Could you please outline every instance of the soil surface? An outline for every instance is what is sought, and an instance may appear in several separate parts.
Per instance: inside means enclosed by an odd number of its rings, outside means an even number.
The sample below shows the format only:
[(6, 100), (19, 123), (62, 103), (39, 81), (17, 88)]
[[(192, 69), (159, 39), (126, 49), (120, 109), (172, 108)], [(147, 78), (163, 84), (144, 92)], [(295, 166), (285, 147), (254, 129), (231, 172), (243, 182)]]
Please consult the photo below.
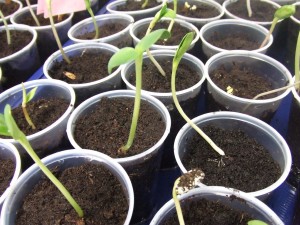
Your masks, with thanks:
[(15, 171), (15, 167), (16, 167), (14, 162), (10, 159), (4, 159), (0, 157), (0, 167), (1, 165), (0, 172), (0, 196), (2, 195), (9, 186), (12, 179)]
[[(142, 86), (143, 90), (155, 92), (171, 92), (171, 83), (172, 67), (172, 63), (171, 58), (167, 59), (156, 59), (159, 63), (166, 73), (165, 77), (161, 75), (161, 74), (155, 66), (150, 60), (144, 61), (143, 65), (142, 74), (143, 74), (142, 79)], [(184, 90), (194, 85), (200, 81), (201, 74), (200, 76), (195, 70), (185, 63), (181, 62), (177, 70), (176, 79), (176, 91)], [(129, 78), (130, 83), (132, 83), (135, 87), (135, 69)]]
[(148, 4), (142, 9), (142, 6), (144, 2), (144, 0), (139, 1), (135, 0), (127, 0), (126, 3), (126, 4), (118, 6), (117, 9), (119, 11), (136, 11), (151, 8), (152, 8), (161, 4), (161, 2), (157, 2), (156, 0), (149, 0)]
[[(171, 33), (171, 37), (166, 40), (159, 40), (154, 44), (159, 45), (163, 45), (170, 46), (179, 45), (182, 39), (185, 35), (186, 34), (191, 31), (187, 28), (175, 22), (172, 29)], [(159, 21), (155, 26), (153, 30), (163, 29), (167, 29), (169, 25), (169, 21)], [(144, 27), (140, 27), (138, 33), (135, 35), (140, 39), (142, 39), (146, 33), (148, 26), (142, 26)]]
[(274, 14), (276, 10), (271, 4), (259, 0), (255, 0), (251, 1), (251, 5), (252, 11), (253, 13), (251, 17), (248, 16), (248, 13), (246, 5), (246, 0), (239, 0), (227, 6), (227, 10), (234, 15), (247, 20), (265, 22), (272, 22)]
[(6, 4), (2, 2), (0, 2), (0, 9), (2, 12), (4, 16), (5, 17), (10, 15), (17, 11), (19, 8), (19, 4), (18, 4), (14, 2), (12, 0), (10, 4)]
[(96, 224), (101, 225), (122, 225), (126, 218), (128, 210), (128, 204), (121, 185), (115, 176), (102, 166), (89, 163), (80, 166), (69, 168), (61, 172), (57, 170), (55, 173), (56, 176), (68, 190), (84, 211), (84, 219), (79, 219), (75, 211), (55, 186), (45, 177), (34, 187), (29, 195), (27, 195), (22, 206), (17, 215), (17, 225), (51, 225), (56, 224), (71, 225), (92, 225)]
[[(194, 224), (201, 225), (247, 225), (248, 221), (254, 218), (250, 215), (243, 212), (239, 212), (225, 205), (218, 201), (209, 201), (205, 199), (200, 199), (196, 201), (190, 201), (193, 199), (189, 199), (184, 202), (184, 206), (182, 206), (184, 221), (185, 219), (185, 224), (190, 225)], [(160, 224), (162, 225), (179, 225), (178, 218), (176, 212), (174, 214)], [(183, 205), (183, 203), (180, 204)]]
[[(185, 6), (184, 2), (178, 2), (178, 6), (177, 13), (180, 15), (193, 18), (212, 18), (217, 16), (220, 15), (220, 12), (214, 7), (210, 5), (206, 4), (196, 1), (187, 1), (190, 6), (190, 7)], [(171, 4), (168, 4), (168, 8), (172, 9), (174, 8), (173, 3), (169, 3)], [(194, 7), (195, 5), (196, 7), (196, 8)]]
[[(117, 33), (123, 30), (127, 27), (127, 25), (119, 23), (110, 23), (108, 24), (104, 24), (100, 26), (99, 27), (99, 37), (97, 38), (101, 38), (109, 36)], [(94, 39), (95, 35), (96, 32), (94, 31), (92, 32), (88, 32), (83, 35), (77, 36), (76, 37), (77, 39), (90, 40)]]
[[(220, 88), (226, 92), (229, 85), (233, 90), (232, 94), (236, 96), (249, 99), (253, 99), (257, 95), (264, 92), (268, 91), (273, 90), (272, 83), (265, 78), (268, 76), (263, 76), (260, 71), (255, 71), (254, 68), (244, 65), (243, 63), (233, 62), (230, 68), (225, 67), (225, 65), (222, 65), (218, 68), (210, 72), (209, 76), (216, 85)], [(277, 93), (264, 96), (258, 99), (265, 99), (272, 98), (278, 95)]]
[[(71, 64), (66, 63), (64, 60), (54, 63), (52, 68), (48, 71), (50, 76), (55, 79), (58, 79), (66, 82), (70, 84), (75, 84), (86, 83), (94, 81), (99, 80), (107, 76), (108, 76), (107, 67), (108, 62), (112, 55), (112, 53), (104, 52), (98, 53), (94, 53), (90, 50), (87, 49), (83, 55), (70, 57)], [(65, 75), (67, 71), (75, 75), (75, 79), (70, 78), (70, 77)]]
[(281, 171), (279, 166), (272, 158), (266, 149), (254, 139), (250, 137), (240, 130), (225, 130), (209, 126), (203, 127), (203, 130), (221, 149), (225, 152), (226, 156), (221, 158), (219, 154), (213, 150), (205, 140), (197, 134), (193, 135), (187, 143), (187, 153), (182, 160), (183, 164), (188, 171), (195, 168), (199, 168), (205, 173), (205, 177), (203, 183), (207, 185), (231, 187), (246, 192), (251, 192), (263, 189), (274, 183), (281, 176)]
[(224, 34), (218, 32), (214, 32), (214, 35), (213, 35), (207, 39), (208, 42), (214, 46), (224, 49), (229, 50), (254, 50), (259, 48), (261, 43), (253, 39), (252, 37), (241, 32)]
[[(28, 16), (18, 19), (18, 23), (23, 24), (25, 24), (31, 26), (37, 26), (36, 22), (30, 14), (28, 14)], [(44, 15), (42, 14), (38, 15), (36, 15), (39, 22), (41, 26), (45, 26), (50, 25), (50, 19), (48, 18), (44, 18)], [(69, 15), (61, 15), (58, 17), (59, 16), (54, 16), (53, 19), (54, 19), (54, 23), (58, 23), (61, 22), (69, 17)]]
[[(131, 122), (133, 107), (134, 103), (134, 99), (120, 98), (115, 99), (103, 98), (92, 111), (89, 115), (85, 115), (77, 120), (74, 132), (74, 137), (79, 146), (83, 148), (96, 150), (104, 153), (114, 158), (121, 157), (118, 154), (118, 150), (122, 145), (126, 144), (129, 133)], [(126, 156), (136, 155), (148, 149), (158, 142), (164, 133), (165, 125), (160, 115), (148, 104), (142, 101), (136, 136), (133, 144)]]
[(299, 20), (300, 20), (300, 7), (298, 4), (296, 7), (296, 11), (294, 15), (293, 16)]
[(3, 58), (17, 52), (22, 49), (29, 44), (32, 40), (33, 36), (30, 32), (26, 31), (20, 31), (10, 30), (11, 38), (11, 44), (9, 45), (8, 46), (6, 32), (2, 30), (0, 33), (0, 50), (1, 48), (0, 54), (0, 58)]

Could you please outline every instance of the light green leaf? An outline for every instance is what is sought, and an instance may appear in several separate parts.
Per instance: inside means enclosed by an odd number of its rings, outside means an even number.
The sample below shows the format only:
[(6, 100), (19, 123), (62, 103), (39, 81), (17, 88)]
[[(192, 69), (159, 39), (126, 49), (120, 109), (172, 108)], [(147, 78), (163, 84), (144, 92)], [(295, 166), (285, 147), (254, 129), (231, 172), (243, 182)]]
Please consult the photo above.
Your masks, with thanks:
[(179, 64), (179, 63), (181, 59), (188, 49), (194, 38), (195, 33), (194, 32), (190, 32), (186, 34), (181, 41), (177, 50), (173, 59), (173, 62)]
[(275, 11), (274, 17), (279, 19), (280, 20), (288, 18), (294, 14), (296, 10), (296, 6), (294, 5), (285, 5), (276, 10), (276, 13)]
[(176, 13), (171, 9), (167, 9), (167, 10), (164, 15), (164, 17), (174, 19), (176, 17)]
[(13, 117), (11, 112), (11, 108), (10, 105), (7, 104), (4, 109), (4, 117), (5, 121), (8, 131), (8, 132), (13, 139), (18, 140), (26, 138), (26, 137), (21, 131), (17, 125)]
[(268, 224), (262, 221), (258, 220), (251, 220), (250, 222), (249, 220), (247, 224), (250, 225), (268, 225)]
[(113, 68), (120, 65), (124, 64), (135, 59), (136, 59), (137, 55), (136, 50), (130, 47), (126, 47), (121, 49), (112, 56), (109, 61), (108, 66), (108, 72), (111, 73)]
[(170, 37), (170, 33), (165, 29), (159, 29), (150, 33), (140, 40), (140, 41), (136, 46), (135, 48), (138, 54), (141, 54), (148, 49), (156, 42), (160, 39), (166, 39)]
[(28, 103), (31, 99), (32, 101), (32, 99), (34, 96), (38, 87), (36, 87), (32, 89), (28, 92), (30, 93), (27, 93), (26, 98), (26, 103)]
[(0, 134), (6, 136), (10, 136), (9, 132), (8, 131), (7, 124), (6, 126), (4, 115), (2, 114), (0, 114)]
[(159, 21), (162, 17), (172, 18), (172, 19), (176, 17), (176, 13), (172, 10), (167, 8), (167, 6), (165, 3), (162, 8), (159, 12), (157, 12), (154, 18), (155, 18), (155, 21)]

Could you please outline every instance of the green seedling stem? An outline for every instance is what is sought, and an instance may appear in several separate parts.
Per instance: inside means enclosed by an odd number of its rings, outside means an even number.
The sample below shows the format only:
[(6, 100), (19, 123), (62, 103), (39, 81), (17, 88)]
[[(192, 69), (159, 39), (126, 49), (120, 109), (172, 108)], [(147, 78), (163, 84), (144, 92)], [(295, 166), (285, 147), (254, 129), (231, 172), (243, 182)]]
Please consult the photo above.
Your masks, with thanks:
[(185, 225), (185, 224), (182, 211), (181, 207), (177, 194), (177, 189), (178, 185), (180, 182), (180, 177), (175, 180), (174, 185), (172, 191), (172, 198), (173, 198), (176, 210), (178, 219), (180, 225)]
[[(299, 30), (297, 41), (295, 55), (295, 82), (299, 82), (300, 80), (300, 73), (299, 68), (300, 70), (300, 66), (299, 63), (300, 65), (299, 59), (300, 61), (300, 32)], [(296, 89), (298, 92), (299, 94), (300, 89), (300, 85), (299, 83), (296, 87)]]
[(148, 5), (149, 1), (150, 0), (145, 0), (141, 7), (143, 9)]
[(0, 16), (4, 24), (4, 25), (6, 32), (7, 40), (7, 44), (10, 45), (11, 43), (11, 39), (10, 30), (9, 30), (7, 22), (1, 10), (0, 11)]
[(268, 224), (260, 220), (250, 220), (252, 221), (248, 221), (247, 224), (250, 225), (268, 225)]
[(63, 185), (53, 174), (42, 162), (32, 148), (25, 135), (19, 128), (16, 123), (12, 115), (10, 105), (6, 105), (4, 111), (4, 115), (0, 113), (0, 133), (1, 135), (10, 136), (21, 144), (30, 156), (39, 167), (42, 171), (52, 182), (59, 190), (75, 210), (81, 219), (84, 215), (82, 210), (66, 188)]
[(136, 129), (139, 115), (141, 98), (142, 77), (142, 73), (143, 53), (152, 45), (158, 40), (164, 38), (169, 37), (169, 32), (164, 29), (160, 29), (150, 33), (142, 39), (140, 41), (134, 48), (128, 47), (121, 49), (110, 58), (108, 65), (108, 72), (111, 73), (113, 68), (128, 62), (135, 60), (136, 82), (136, 89), (134, 107), (131, 126), (129, 136), (126, 144), (120, 147), (119, 152), (125, 154), (132, 145), (136, 133)]
[(71, 64), (71, 62), (67, 55), (65, 53), (62, 47), (62, 45), (59, 38), (58, 34), (55, 27), (53, 18), (52, 13), (52, 8), (51, 3), (52, 1), (50, 0), (46, 0), (47, 7), (52, 30), (54, 36), (60, 51), (62, 55), (64, 60), (69, 64)]
[(194, 37), (194, 32), (189, 32), (191, 33), (186, 34), (179, 45), (178, 49), (177, 50), (173, 59), (172, 70), (171, 87), (173, 100), (175, 105), (177, 109), (181, 115), (191, 127), (197, 131), (200, 136), (205, 139), (214, 150), (222, 156), (226, 155), (225, 154), (224, 151), (215, 144), (198, 126), (191, 120), (189, 118), (185, 113), (181, 107), (178, 100), (176, 93), (176, 74), (180, 61), (184, 54), (188, 49)]
[(89, 13), (92, 19), (94, 26), (95, 30), (95, 34), (94, 39), (98, 39), (99, 37), (99, 28), (96, 22), (95, 16), (91, 8), (91, 5), (90, 0), (85, 0), (85, 3), (87, 10)]
[(252, 17), (252, 11), (251, 4), (251, 0), (246, 0), (246, 4), (248, 15), (248, 17)]
[[(168, 28), (169, 33), (171, 33), (173, 27), (175, 22), (175, 18), (176, 17), (172, 18)], [(176, 16), (177, 12), (177, 3), (178, 5), (177, 0), (173, 0), (173, 8), (174, 6), (173, 10)]]
[(29, 103), (31, 101), (35, 94), (37, 89), (37, 87), (34, 88), (26, 94), (26, 90), (24, 85), (22, 82), (22, 91), (23, 97), (22, 104), (22, 108), (24, 116), (27, 122), (31, 127), (32, 129), (36, 129), (35, 125), (34, 124), (31, 119), (27, 110), (27, 103)]
[(270, 37), (274, 30), (276, 25), (279, 20), (283, 20), (287, 18), (288, 18), (294, 14), (296, 10), (296, 6), (294, 5), (285, 5), (283, 6), (282, 6), (275, 11), (274, 17), (270, 28), (268, 33), (262, 43), (260, 47), (261, 48), (265, 46)]
[(30, 13), (34, 20), (37, 26), (40, 26), (40, 23), (37, 17), (33, 11), (33, 9), (32, 8), (29, 0), (26, 0), (26, 3), (29, 9)]

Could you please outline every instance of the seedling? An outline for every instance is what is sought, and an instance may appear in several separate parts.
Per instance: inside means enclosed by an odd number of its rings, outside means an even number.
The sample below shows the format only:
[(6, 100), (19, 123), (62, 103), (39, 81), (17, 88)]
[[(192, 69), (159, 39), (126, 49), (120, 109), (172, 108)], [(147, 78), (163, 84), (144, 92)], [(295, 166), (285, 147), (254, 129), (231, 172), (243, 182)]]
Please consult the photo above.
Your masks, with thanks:
[(63, 185), (53, 174), (42, 162), (35, 152), (32, 148), (25, 135), (19, 128), (16, 123), (12, 115), (10, 105), (6, 105), (4, 109), (4, 114), (0, 114), (0, 134), (2, 135), (11, 137), (20, 143), (24, 148), (30, 156), (43, 172), (52, 182), (60, 191), (75, 210), (80, 218), (81, 218), (85, 215), (84, 214), (81, 208), (74, 199), (69, 192)]
[(180, 203), (177, 196), (187, 192), (192, 189), (200, 185), (200, 184), (204, 179), (205, 175), (203, 171), (199, 169), (195, 169), (188, 172), (184, 174), (180, 177), (175, 180), (172, 191), (172, 196), (174, 201), (177, 214), (179, 222), (180, 225), (184, 225), (185, 224)]
[(150, 48), (150, 46), (156, 42), (157, 40), (169, 37), (170, 34), (164, 29), (160, 29), (153, 32), (141, 39), (139, 43), (134, 48), (128, 47), (121, 49), (113, 55), (109, 61), (108, 66), (108, 72), (111, 73), (113, 68), (120, 65), (124, 64), (133, 60), (135, 60), (136, 82), (136, 91), (135, 95), (134, 108), (130, 130), (129, 136), (126, 144), (120, 147), (119, 152), (125, 154), (132, 145), (135, 136), (136, 130), (139, 114), (141, 98), (142, 76), (142, 72), (143, 54), (146, 50)]
[(150, 0), (145, 0), (141, 7), (143, 9), (148, 5), (149, 1)]
[(6, 19), (5, 19), (3, 14), (1, 10), (0, 11), (0, 16), (4, 24), (4, 25), (6, 32), (7, 40), (7, 44), (10, 45), (11, 43), (11, 38), (10, 31), (8, 27), (8, 25)]
[(26, 0), (26, 3), (30, 12), (30, 13), (34, 20), (37, 26), (40, 26), (40, 23), (37, 17), (33, 11), (33, 9), (32, 8), (29, 0)]
[(246, 5), (249, 18), (250, 17), (252, 17), (252, 13), (251, 2), (250, 0), (246, 0)]
[(250, 220), (252, 221), (248, 221), (247, 224), (250, 225), (268, 225), (268, 224), (260, 220)]
[(225, 154), (224, 151), (217, 146), (199, 127), (195, 125), (193, 121), (189, 119), (189, 118), (185, 113), (181, 107), (179, 103), (178, 99), (176, 95), (176, 73), (180, 62), (184, 54), (188, 49), (194, 37), (194, 32), (189, 32), (191, 33), (186, 34), (179, 45), (178, 49), (177, 50), (173, 59), (172, 70), (171, 87), (173, 100), (175, 105), (177, 109), (181, 115), (191, 127), (201, 135), (209, 144), (212, 148), (222, 156), (226, 155)]
[(95, 34), (94, 39), (98, 39), (99, 37), (99, 28), (96, 22), (96, 20), (93, 12), (91, 8), (91, 5), (90, 0), (84, 0), (85, 2), (86, 8), (90, 15), (92, 19), (94, 26), (95, 30)]
[(299, 69), (300, 71), (300, 67), (299, 63), (300, 65), (299, 59), (300, 61), (300, 32), (299, 30), (297, 41), (295, 55), (295, 82), (298, 83), (295, 87), (298, 93), (300, 92), (300, 84), (298, 82), (300, 81), (300, 74)]
[(23, 95), (22, 106), (23, 113), (25, 118), (27, 122), (32, 128), (32, 129), (36, 129), (36, 128), (29, 115), (26, 107), (27, 103), (29, 103), (31, 101), (35, 94), (37, 89), (37, 87), (34, 88), (29, 91), (27, 95), (26, 92), (23, 82), (22, 84), (22, 91)]
[(273, 32), (276, 25), (279, 20), (283, 20), (287, 18), (288, 18), (294, 14), (296, 10), (296, 6), (294, 5), (284, 5), (275, 11), (274, 17), (270, 28), (268, 33), (265, 38), (260, 47), (261, 49), (266, 44), (270, 37)]

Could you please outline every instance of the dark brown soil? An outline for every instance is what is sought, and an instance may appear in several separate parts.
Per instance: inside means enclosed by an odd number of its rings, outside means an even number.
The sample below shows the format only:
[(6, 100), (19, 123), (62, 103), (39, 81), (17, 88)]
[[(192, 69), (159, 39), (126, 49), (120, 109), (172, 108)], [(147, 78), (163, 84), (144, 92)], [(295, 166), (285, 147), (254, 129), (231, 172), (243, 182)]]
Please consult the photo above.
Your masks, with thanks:
[(296, 19), (300, 20), (300, 7), (298, 4), (296, 7), (296, 11), (294, 15), (293, 15)]
[(0, 167), (1, 165), (0, 172), (0, 196), (2, 195), (9, 186), (14, 174), (15, 170), (15, 164), (12, 160), (8, 159), (4, 159), (0, 157)]
[[(126, 144), (130, 128), (134, 101), (133, 99), (120, 98), (114, 99), (103, 98), (97, 105), (97, 107), (88, 115), (86, 115), (78, 119), (74, 132), (74, 137), (79, 146), (83, 148), (96, 150), (104, 153), (114, 158), (119, 157), (118, 150), (122, 145)], [(126, 156), (136, 155), (148, 149), (158, 142), (164, 133), (165, 125), (160, 115), (148, 104), (142, 101), (140, 115), (138, 123), (136, 136), (133, 144)]]
[[(264, 77), (268, 77), (262, 75), (260, 71), (255, 71), (255, 69), (245, 65), (242, 63), (233, 62), (231, 68), (228, 68), (223, 65), (211, 72), (209, 75), (213, 82), (224, 91), (227, 91), (227, 87), (229, 86), (233, 88), (233, 95), (244, 98), (253, 99), (256, 95), (273, 89), (271, 83)], [(271, 98), (277, 96), (277, 94), (272, 94), (261, 97), (260, 99), (264, 99)]]
[[(54, 63), (53, 67), (48, 71), (50, 76), (55, 79), (58, 79), (66, 82), (70, 84), (88, 83), (94, 81), (99, 80), (107, 76), (108, 76), (107, 67), (108, 62), (112, 55), (112, 53), (103, 52), (99, 53), (94, 53), (87, 50), (83, 55), (70, 57), (71, 64), (66, 63), (64, 60)], [(64, 74), (64, 72), (68, 72), (73, 73), (76, 77), (76, 79), (71, 79)]]
[(279, 165), (274, 161), (266, 149), (254, 139), (250, 137), (240, 130), (225, 130), (209, 126), (203, 127), (203, 130), (221, 149), (225, 152), (226, 156), (221, 158), (219, 154), (213, 150), (205, 140), (197, 134), (193, 135), (187, 143), (187, 153), (182, 160), (183, 164), (188, 171), (195, 168), (199, 168), (205, 173), (205, 177), (203, 183), (207, 185), (231, 187), (247, 192), (257, 191), (267, 187), (275, 182), (279, 178), (281, 173)]
[[(119, 11), (133, 11), (142, 10), (142, 6), (144, 2), (144, 0), (140, 1), (132, 0), (127, 0), (126, 3), (126, 4), (118, 6), (117, 9)], [(152, 8), (161, 4), (161, 2), (157, 2), (156, 0), (149, 0), (148, 4), (147, 5), (144, 9)]]
[[(36, 23), (33, 18), (29, 13), (28, 16), (21, 18), (17, 21), (19, 22), (17, 23), (24, 24), (31, 26), (37, 26)], [(42, 14), (38, 15), (36, 15), (41, 26), (45, 26), (50, 25), (50, 21), (49, 18), (44, 18), (44, 15)], [(53, 18), (55, 23), (57, 23), (61, 22), (69, 17), (69, 15), (63, 15), (59, 18), (58, 16), (54, 16)]]
[[(185, 224), (190, 225), (194, 224), (201, 225), (247, 225), (248, 221), (253, 219), (253, 216), (243, 212), (239, 212), (225, 205), (218, 201), (209, 201), (205, 199), (200, 199), (196, 201), (192, 201), (192, 199), (188, 199), (183, 203), (181, 203), (182, 207), (184, 220), (185, 220)], [(160, 225), (179, 225), (178, 218), (176, 212), (174, 212), (173, 215), (161, 223)]]
[[(187, 1), (190, 6), (190, 8), (184, 7), (184, 3), (186, 2), (178, 2), (178, 4), (177, 13), (180, 15), (193, 18), (212, 18), (217, 16), (220, 15), (220, 12), (214, 7), (210, 5), (201, 3), (202, 2), (194, 1)], [(169, 3), (168, 6), (168, 8), (172, 9), (174, 8), (173, 3)], [(194, 5), (197, 7), (195, 10), (191, 9)]]
[[(143, 90), (155, 92), (171, 92), (171, 82), (172, 64), (171, 57), (168, 61), (168, 59), (161, 60), (163, 59), (156, 59), (162, 67), (166, 73), (165, 77), (160, 74), (160, 73), (154, 65), (150, 60), (144, 61), (143, 66), (142, 75), (143, 73), (142, 80), (142, 85)], [(180, 64), (177, 70), (176, 81), (176, 91), (184, 90), (194, 85), (199, 81), (201, 76), (193, 69), (188, 65), (184, 63), (180, 63)], [(135, 72), (130, 75), (129, 81), (135, 86)]]
[[(108, 23), (110, 24), (106, 24), (99, 26), (99, 38), (101, 38), (109, 36), (117, 33), (123, 30), (127, 27), (127, 25), (119, 23)], [(94, 39), (95, 35), (95, 31), (91, 32), (89, 32), (84, 34), (84, 35), (78, 36), (75, 38), (86, 40), (90, 40)]]
[(78, 225), (100, 224), (107, 225), (122, 225), (126, 218), (128, 210), (128, 203), (122, 187), (116, 177), (107, 170), (101, 166), (92, 164), (84, 164), (80, 166), (69, 168), (63, 171), (55, 172), (58, 178), (70, 192), (74, 198), (82, 208), (85, 214), (83, 221), (78, 217), (75, 211), (69, 203), (65, 199), (56, 187), (46, 178), (42, 180), (34, 187), (32, 191), (25, 199), (22, 207), (18, 213), (16, 224), (21, 225), (51, 225), (49, 224)]
[(4, 16), (5, 17), (10, 15), (17, 11), (19, 8), (19, 4), (18, 4), (14, 2), (12, 0), (10, 4), (6, 4), (1, 2), (0, 5), (0, 9), (2, 12)]
[(7, 39), (5, 29), (3, 32), (3, 29), (0, 33), (0, 50), (1, 48), (0, 54), (0, 58), (3, 58), (13, 54), (14, 53), (22, 49), (29, 44), (32, 40), (33, 36), (30, 32), (26, 31), (20, 31), (10, 30), (11, 38), (11, 43), (9, 46), (7, 43)]
[(251, 17), (248, 16), (248, 12), (246, 6), (246, 0), (239, 0), (227, 6), (227, 10), (234, 15), (244, 19), (255, 21), (266, 22), (271, 22), (273, 19), (274, 14), (276, 10), (271, 4), (259, 0), (255, 0), (251, 1), (251, 5), (252, 11), (253, 13)]
[(229, 50), (254, 50), (259, 48), (261, 43), (253, 39), (252, 37), (241, 32), (235, 33), (230, 33), (226, 34), (215, 32), (207, 41), (214, 46), (224, 49)]
[(42, 130), (54, 123), (58, 119), (63, 115), (69, 106), (68, 102), (62, 99), (56, 98), (50, 99), (41, 99), (27, 103), (27, 110), (30, 117), (32, 121), (36, 127), (35, 131), (30, 127), (25, 119), (23, 112), (22, 107), (20, 106), (12, 110), (12, 113), (15, 120), (20, 129), (26, 134), (24, 135), (30, 135)]
[[(187, 28), (175, 22), (171, 32), (171, 37), (165, 41), (166, 40), (160, 40), (155, 43), (155, 44), (160, 45), (165, 45), (170, 46), (179, 45), (180, 42), (185, 35), (187, 33), (191, 31)], [(156, 24), (154, 29), (152, 30), (163, 29), (167, 29), (169, 25), (169, 21), (161, 21)], [(146, 33), (148, 26), (143, 26), (145, 27), (140, 27), (138, 32), (136, 36), (140, 39), (142, 39)]]

